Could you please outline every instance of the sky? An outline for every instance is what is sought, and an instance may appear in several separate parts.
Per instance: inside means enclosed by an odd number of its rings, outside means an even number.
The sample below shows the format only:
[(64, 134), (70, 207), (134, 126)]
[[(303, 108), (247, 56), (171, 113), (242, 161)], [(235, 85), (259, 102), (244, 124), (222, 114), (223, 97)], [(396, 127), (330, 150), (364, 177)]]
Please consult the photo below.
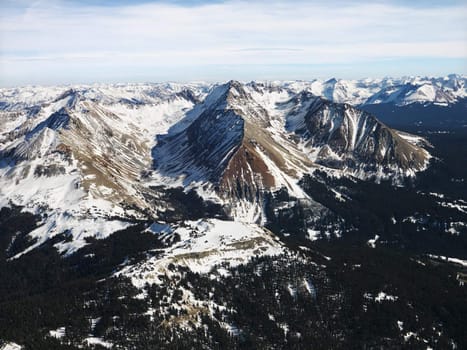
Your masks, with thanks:
[(370, 77), (417, 75), (442, 76), (450, 73), (467, 74), (467, 1), (399, 0), (378, 1), (312, 0), (231, 0), (227, 1), (187, 0), (146, 1), (136, 0), (0, 0), (0, 86), (41, 85), (116, 82), (203, 81), (248, 80), (304, 80), (333, 77), (347, 79)]

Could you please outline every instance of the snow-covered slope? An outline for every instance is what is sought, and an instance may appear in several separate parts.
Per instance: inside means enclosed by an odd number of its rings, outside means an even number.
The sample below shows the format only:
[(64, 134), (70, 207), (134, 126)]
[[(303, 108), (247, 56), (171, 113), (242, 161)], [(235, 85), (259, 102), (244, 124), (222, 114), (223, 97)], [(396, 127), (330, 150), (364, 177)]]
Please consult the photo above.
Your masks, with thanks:
[(467, 97), (467, 77), (459, 75), (452, 74), (445, 77), (405, 77), (397, 79), (392, 78), (374, 79), (348, 80), (338, 79), (305, 81), (299, 82), (287, 82), (279, 84), (297, 92), (304, 90), (338, 103), (348, 103), (354, 105), (359, 105), (387, 103), (394, 104), (400, 106), (408, 105), (413, 103), (430, 104), (445, 106), (455, 103)]
[[(198, 91), (184, 87), (172, 91), (167, 88), (148, 89), (143, 93), (137, 88), (130, 97), (126, 85), (123, 91), (115, 87), (65, 89), (58, 95), (54, 87), (51, 93), (40, 93), (38, 97), (8, 105), (0, 115), (2, 127), (0, 137), (0, 205), (5, 206), (10, 203), (23, 206), (27, 210), (44, 215), (43, 224), (29, 236), (34, 241), (30, 248), (38, 246), (56, 235), (66, 232), (74, 240), (57, 246), (63, 252), (71, 252), (84, 245), (86, 237), (102, 238), (117, 230), (128, 226), (128, 218), (144, 218), (157, 208), (149, 204), (148, 199), (151, 190), (140, 183), (145, 171), (151, 167), (150, 149), (155, 139), (155, 134), (165, 132), (170, 125), (182, 118), (185, 110), (192, 108), (197, 101), (195, 95)], [(134, 102), (136, 97), (145, 102)], [(132, 102), (122, 102), (123, 97)]]
[[(292, 196), (313, 202), (297, 184), (304, 175), (320, 169), (339, 176), (346, 175), (368, 178), (411, 176), (426, 167), (430, 155), (422, 148), (423, 141), (416, 137), (400, 133), (385, 126), (372, 116), (346, 104), (331, 103), (315, 96), (321, 94), (334, 100), (367, 99), (370, 91), (358, 93), (365, 86), (375, 90), (378, 84), (370, 81), (352, 82), (331, 80), (324, 82), (253, 82), (246, 84), (234, 81), (223, 84), (127, 84), (44, 88), (0, 89), (0, 206), (15, 204), (44, 216), (43, 224), (31, 233), (31, 249), (64, 232), (73, 239), (57, 243), (56, 247), (63, 253), (71, 253), (85, 244), (87, 237), (106, 237), (114, 231), (128, 226), (128, 219), (157, 219), (158, 214), (171, 206), (162, 199), (166, 187), (182, 186), (186, 189), (194, 188), (204, 197), (217, 201), (232, 218), (249, 223), (264, 223), (264, 192), (286, 188)], [(461, 91), (464, 86), (452, 77), (445, 81), (451, 90)], [(431, 90), (423, 86), (418, 93), (428, 96)]]
[(116, 275), (123, 275), (131, 278), (135, 286), (142, 287), (148, 283), (162, 283), (161, 277), (171, 274), (169, 265), (173, 264), (186, 267), (196, 273), (208, 273), (215, 269), (219, 269), (222, 264), (229, 266), (235, 266), (246, 263), (252, 258), (258, 255), (277, 255), (282, 253), (285, 249), (276, 236), (267, 230), (257, 225), (230, 221), (225, 221), (214, 219), (189, 221), (174, 226), (154, 224), (148, 229), (163, 239), (169, 240), (175, 235), (180, 237), (179, 241), (170, 245), (156, 256), (145, 260), (137, 265), (124, 266)]

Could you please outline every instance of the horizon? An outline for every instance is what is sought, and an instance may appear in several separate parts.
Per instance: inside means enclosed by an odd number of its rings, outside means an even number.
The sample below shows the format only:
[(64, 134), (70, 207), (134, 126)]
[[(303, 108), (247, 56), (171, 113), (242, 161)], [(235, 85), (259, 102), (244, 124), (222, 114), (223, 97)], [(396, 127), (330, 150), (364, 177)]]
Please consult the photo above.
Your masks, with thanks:
[(244, 1), (169, 0), (165, 1), (136, 0), (98, 1), (58, 0), (44, 1), (22, 0), (4, 0), (0, 4), (0, 87), (112, 84), (160, 82), (183, 82), (204, 81), (212, 83), (231, 80), (248, 81), (284, 81), (338, 78), (348, 80), (371, 78), (418, 76), (445, 76), (454, 72), (460, 75), (467, 75), (467, 5), (464, 1), (450, 0), (439, 4), (430, 0), (415, 1), (408, 5), (398, 0), (369, 2), (357, 1), (350, 4), (340, 0), (309, 2), (302, 0), (266, 2), (262, 0)]
[(248, 80), (236, 79), (214, 80), (195, 80), (179, 81), (175, 80), (157, 81), (134, 81), (98, 82), (68, 83), (46, 84), (30, 84), (10, 86), (0, 86), (0, 89), (6, 90), (20, 88), (41, 88), (64, 87), (71, 87), (69, 88), (79, 87), (88, 88), (106, 86), (116, 86), (120, 85), (124, 86), (131, 85), (150, 85), (173, 84), (187, 85), (192, 84), (218, 85), (225, 84), (231, 81), (237, 81), (243, 84), (247, 84), (252, 82), (261, 83), (276, 83), (281, 84), (289, 82), (303, 82), (310, 83), (316, 81), (326, 82), (335, 78), (338, 81), (352, 81), (356, 82), (366, 80), (375, 81), (389, 79), (397, 80), (412, 79), (436, 79), (447, 78), (450, 76), (456, 76), (467, 80), (467, 74), (452, 73), (440, 75), (414, 75), (392, 76), (376, 77), (364, 76), (352, 79), (346, 79), (335, 76), (331, 76), (322, 78), (300, 79), (252, 79)]

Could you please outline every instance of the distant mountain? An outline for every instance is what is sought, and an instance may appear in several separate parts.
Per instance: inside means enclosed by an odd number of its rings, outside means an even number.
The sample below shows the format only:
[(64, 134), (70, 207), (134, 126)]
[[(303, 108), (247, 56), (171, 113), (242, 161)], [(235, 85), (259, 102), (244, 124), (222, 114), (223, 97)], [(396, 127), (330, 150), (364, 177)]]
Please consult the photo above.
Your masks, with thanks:
[(425, 104), (433, 104), (443, 106), (451, 105), (467, 97), (467, 77), (453, 74), (448, 76), (440, 78), (428, 77), (408, 77), (396, 79), (392, 78), (351, 80), (333, 79), (325, 81), (319, 80), (315, 80), (308, 82), (289, 82), (285, 85), (295, 91), (302, 90), (306, 90), (316, 95), (338, 103), (348, 103), (354, 105), (387, 104), (393, 104), (397, 106), (402, 106), (414, 103)]

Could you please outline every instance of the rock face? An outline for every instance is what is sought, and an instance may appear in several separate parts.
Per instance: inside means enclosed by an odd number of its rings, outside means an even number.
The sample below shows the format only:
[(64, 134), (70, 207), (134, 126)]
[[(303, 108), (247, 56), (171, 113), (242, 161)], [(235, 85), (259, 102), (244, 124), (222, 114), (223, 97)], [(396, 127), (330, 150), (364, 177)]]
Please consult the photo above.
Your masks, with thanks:
[(368, 173), (375, 172), (390, 174), (408, 174), (425, 169), (429, 157), (428, 153), (418, 145), (413, 143), (418, 138), (406, 135), (388, 127), (379, 121), (372, 115), (346, 104), (338, 104), (319, 98), (315, 98), (304, 116), (302, 121), (294, 131), (301, 136), (308, 148), (317, 150), (315, 162), (319, 164), (333, 168), (360, 171)]
[(164, 176), (183, 178), (185, 184), (196, 182), (211, 182), (222, 196), (256, 201), (261, 191), (283, 187), (300, 196), (300, 190), (295, 184), (300, 177), (318, 167), (346, 172), (359, 177), (412, 175), (426, 167), (429, 155), (419, 144), (421, 140), (416, 137), (397, 132), (383, 124), (370, 114), (346, 104), (337, 104), (317, 97), (306, 91), (268, 106), (267, 96), (276, 92), (258, 84), (243, 85), (238, 82), (233, 81), (215, 88), (206, 99), (198, 116), (188, 127), (161, 137), (153, 150), (154, 168)]
[(188, 183), (192, 181), (216, 181), (221, 175), (229, 160), (228, 154), (237, 148), (243, 139), (244, 129), (244, 121), (234, 110), (225, 105), (230, 90), (221, 85), (212, 94), (219, 94), (219, 98), (210, 105), (206, 105), (204, 110), (187, 128), (176, 134), (159, 137), (157, 147), (153, 148), (154, 166), (165, 175), (175, 175), (184, 174)]
[(303, 171), (312, 164), (299, 150), (294, 144), (284, 137), (282, 144), (272, 137), (273, 126), (268, 111), (257, 102), (240, 83), (232, 81), (224, 85), (217, 87), (206, 100), (201, 114), (187, 128), (175, 134), (162, 137), (153, 151), (155, 169), (165, 176), (183, 176), (186, 184), (195, 181), (208, 181), (213, 183), (221, 194), (238, 198), (255, 199), (258, 195), (258, 191), (284, 185), (292, 188), (292, 184), (287, 184), (289, 175), (296, 177), (298, 167)]

